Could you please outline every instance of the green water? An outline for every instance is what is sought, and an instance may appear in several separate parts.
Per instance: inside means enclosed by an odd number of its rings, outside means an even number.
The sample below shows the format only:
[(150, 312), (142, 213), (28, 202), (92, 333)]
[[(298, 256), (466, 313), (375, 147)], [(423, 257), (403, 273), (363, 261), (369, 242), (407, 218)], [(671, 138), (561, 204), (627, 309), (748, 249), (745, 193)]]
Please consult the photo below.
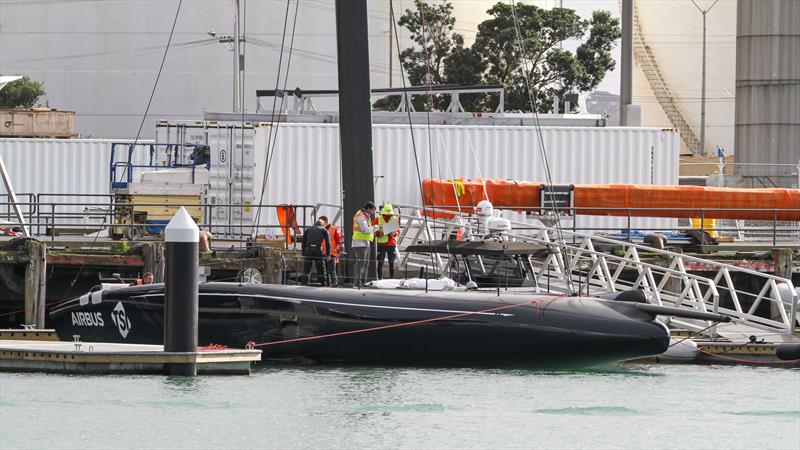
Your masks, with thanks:
[(624, 365), (602, 370), (571, 372), (549, 372), (518, 370), (303, 367), (261, 368), (251, 376), (182, 378), (155, 376), (64, 376), (37, 374), (0, 374), (0, 448), (350, 448), (607, 448), (800, 449), (800, 369), (717, 366)]

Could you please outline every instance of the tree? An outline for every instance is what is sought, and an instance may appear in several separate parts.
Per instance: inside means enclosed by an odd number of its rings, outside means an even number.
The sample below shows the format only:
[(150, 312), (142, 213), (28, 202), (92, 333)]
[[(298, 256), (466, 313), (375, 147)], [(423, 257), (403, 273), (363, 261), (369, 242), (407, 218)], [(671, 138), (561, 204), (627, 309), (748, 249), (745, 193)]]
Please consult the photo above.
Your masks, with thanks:
[[(481, 83), (483, 68), (481, 59), (472, 53), (472, 49), (464, 46), (463, 36), (453, 32), (455, 21), (452, 4), (447, 0), (434, 6), (419, 0), (414, 10), (407, 9), (398, 21), (398, 25), (407, 29), (415, 46), (400, 51), (400, 60), (410, 86), (420, 86), (449, 84), (470, 85)], [(430, 108), (428, 96), (418, 95), (412, 99), (415, 109), (421, 111)], [(376, 109), (395, 109), (400, 99), (390, 99), (384, 98), (375, 103)], [(433, 96), (434, 108), (443, 109), (448, 106), (449, 99)]]
[(28, 109), (34, 106), (39, 98), (45, 94), (42, 82), (30, 80), (27, 76), (23, 76), (22, 78), (6, 85), (0, 92), (0, 109)]
[[(426, 85), (430, 79), (431, 84), (473, 85), (482, 83), (503, 85), (505, 89), (505, 109), (510, 110), (531, 111), (531, 104), (526, 81), (528, 77), (533, 101), (538, 112), (550, 112), (552, 104), (551, 100), (555, 95), (562, 99), (569, 93), (587, 92), (597, 87), (607, 72), (615, 66), (611, 53), (614, 43), (621, 35), (618, 19), (613, 18), (609, 11), (594, 11), (591, 20), (583, 20), (573, 10), (565, 8), (544, 9), (531, 5), (516, 3), (516, 12), (522, 43), (521, 48), (518, 42), (512, 7), (505, 3), (498, 3), (486, 12), (491, 16), (479, 25), (475, 43), (470, 47), (465, 47), (463, 36), (453, 32), (455, 19), (452, 15), (452, 5), (447, 1), (432, 7), (420, 0), (415, 11), (407, 10), (397, 24), (408, 29), (415, 45), (400, 52), (401, 63), (412, 86)], [(468, 111), (492, 111), (496, 106), (497, 99), (483, 95), (462, 96), (461, 101)], [(573, 52), (561, 48), (560, 44), (569, 39), (586, 40)], [(428, 107), (427, 98), (414, 98), (414, 107), (420, 111)], [(396, 108), (400, 100), (381, 99), (375, 107), (382, 103), (388, 109)], [(434, 99), (434, 106), (440, 109), (447, 107), (445, 98)]]
[[(504, 3), (496, 3), (487, 13), (492, 17), (479, 24), (473, 51), (481, 56), (486, 66), (484, 81), (504, 85), (506, 90), (506, 110), (532, 111), (526, 83), (526, 75), (530, 82), (530, 91), (538, 112), (548, 112), (551, 108), (550, 100), (554, 95), (563, 99), (567, 93), (588, 91), (595, 88), (615, 64), (610, 52), (616, 39), (621, 36), (618, 19), (614, 19), (608, 11), (594, 11), (591, 21), (583, 20), (573, 10), (565, 8), (542, 9), (533, 5), (516, 4), (516, 13), (522, 44), (521, 49), (518, 41), (512, 6)], [(559, 44), (568, 39), (582, 39), (589, 29), (589, 38), (579, 46), (575, 53), (559, 48)]]

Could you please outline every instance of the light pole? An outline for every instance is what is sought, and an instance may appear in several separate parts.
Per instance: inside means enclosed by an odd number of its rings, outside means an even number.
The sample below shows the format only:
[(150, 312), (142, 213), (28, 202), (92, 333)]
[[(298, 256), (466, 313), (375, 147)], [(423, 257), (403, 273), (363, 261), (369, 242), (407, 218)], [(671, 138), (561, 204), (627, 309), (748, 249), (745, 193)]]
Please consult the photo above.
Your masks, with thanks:
[(233, 40), (234, 62), (233, 90), (234, 94), (233, 107), (233, 112), (241, 112), (242, 105), (240, 105), (241, 89), (241, 78), (243, 67), (241, 53), (241, 38), (240, 34), (241, 30), (240, 19), (240, 0), (234, 0), (234, 27)]
[(705, 149), (705, 113), (706, 91), (706, 14), (717, 4), (718, 0), (715, 0), (711, 6), (704, 10), (697, 4), (695, 0), (691, 0), (694, 5), (702, 14), (703, 28), (702, 59), (702, 76), (701, 99), (701, 113), (700, 134), (699, 153), (703, 156), (707, 156), (707, 153)]

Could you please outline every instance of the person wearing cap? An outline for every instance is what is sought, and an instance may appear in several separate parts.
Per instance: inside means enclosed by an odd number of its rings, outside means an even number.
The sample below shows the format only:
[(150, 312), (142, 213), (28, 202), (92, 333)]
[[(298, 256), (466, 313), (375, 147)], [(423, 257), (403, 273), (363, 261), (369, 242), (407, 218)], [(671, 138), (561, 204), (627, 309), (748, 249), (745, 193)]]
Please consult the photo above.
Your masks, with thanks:
[(380, 280), (383, 274), (383, 265), (384, 261), (388, 256), (389, 266), (389, 278), (393, 279), (395, 275), (396, 243), (396, 239), (400, 233), (399, 228), (391, 232), (386, 233), (382, 230), (385, 224), (393, 222), (398, 222), (399, 219), (394, 215), (394, 210), (391, 204), (384, 204), (380, 215), (376, 218), (374, 223), (380, 227), (376, 233), (377, 249), (377, 275)]
[(351, 249), (353, 268), (352, 274), (354, 287), (361, 287), (366, 277), (369, 264), (369, 258), (370, 248), (374, 239), (378, 226), (373, 224), (373, 218), (376, 208), (373, 202), (369, 201), (355, 214), (353, 221), (353, 231)]
[(302, 253), (304, 257), (304, 264), (302, 280), (302, 284), (308, 284), (312, 265), (315, 264), (317, 275), (322, 278), (321, 285), (326, 286), (328, 279), (325, 272), (324, 262), (329, 258), (331, 245), (328, 232), (324, 227), (324, 222), (318, 219), (314, 226), (308, 229), (303, 233), (302, 244)]

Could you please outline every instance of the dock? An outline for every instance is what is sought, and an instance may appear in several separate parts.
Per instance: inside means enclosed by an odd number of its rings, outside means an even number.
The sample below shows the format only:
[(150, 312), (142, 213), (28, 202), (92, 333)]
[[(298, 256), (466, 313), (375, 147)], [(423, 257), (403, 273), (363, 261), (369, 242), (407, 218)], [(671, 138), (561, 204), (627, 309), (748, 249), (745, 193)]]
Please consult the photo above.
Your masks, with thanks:
[(27, 372), (42, 372), (64, 374), (165, 374), (168, 364), (196, 363), (198, 374), (233, 375), (250, 375), (251, 364), (261, 360), (261, 351), (252, 349), (223, 349), (201, 350), (197, 352), (164, 352), (162, 345), (152, 345), (34, 340), (8, 339), (4, 337), (0, 342), (0, 371)]

